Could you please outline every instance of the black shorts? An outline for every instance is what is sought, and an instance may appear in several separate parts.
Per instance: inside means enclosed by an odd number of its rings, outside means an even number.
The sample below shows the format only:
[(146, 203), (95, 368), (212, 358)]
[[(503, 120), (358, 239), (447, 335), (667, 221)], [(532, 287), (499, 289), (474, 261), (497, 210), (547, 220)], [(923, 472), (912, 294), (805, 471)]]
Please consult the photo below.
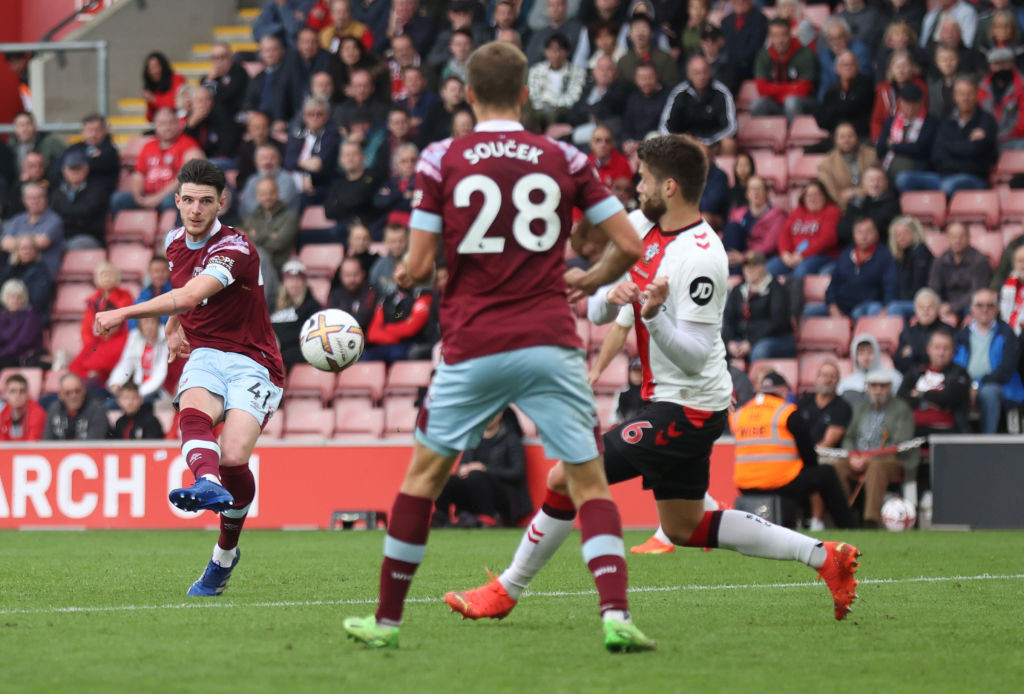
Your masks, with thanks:
[(724, 432), (727, 422), (727, 411), (708, 412), (665, 402), (653, 402), (647, 404), (636, 416), (619, 424), (603, 436), (605, 469), (609, 485), (642, 476), (644, 488), (653, 490), (656, 499), (702, 499), (708, 488), (711, 452), (714, 443)]

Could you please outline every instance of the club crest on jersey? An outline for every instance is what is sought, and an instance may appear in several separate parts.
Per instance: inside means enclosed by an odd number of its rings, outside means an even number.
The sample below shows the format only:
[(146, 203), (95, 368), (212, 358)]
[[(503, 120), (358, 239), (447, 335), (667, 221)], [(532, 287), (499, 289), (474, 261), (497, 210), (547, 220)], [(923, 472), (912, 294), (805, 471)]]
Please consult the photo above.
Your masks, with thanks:
[(661, 248), (659, 243), (655, 242), (655, 243), (650, 244), (645, 248), (644, 259), (644, 263), (649, 263), (661, 252)]
[(202, 266), (194, 266), (193, 271), (192, 278), (196, 277), (200, 274), (201, 274), (204, 269)]
[(415, 189), (413, 193), (412, 201), (410, 206), (415, 208), (419, 207), (422, 202), (424, 195), (422, 189)]

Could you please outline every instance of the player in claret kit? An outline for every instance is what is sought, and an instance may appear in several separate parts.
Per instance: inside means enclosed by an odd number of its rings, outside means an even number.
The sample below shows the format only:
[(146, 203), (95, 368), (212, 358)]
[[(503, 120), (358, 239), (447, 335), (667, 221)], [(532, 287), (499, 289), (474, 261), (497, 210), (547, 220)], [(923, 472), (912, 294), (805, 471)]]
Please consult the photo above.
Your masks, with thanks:
[[(396, 647), (405, 597), (424, 554), (433, 508), (459, 452), (474, 447), (491, 419), (513, 401), (536, 423), (547, 454), (565, 461), (566, 492), (561, 503), (580, 518), (584, 557), (598, 587), (606, 647), (612, 651), (651, 650), (655, 645), (631, 622), (626, 594), (627, 574), (618, 508), (611, 499), (603, 469), (594, 398), (588, 383), (581, 345), (567, 300), (586, 295), (623, 274), (639, 256), (640, 243), (620, 203), (597, 178), (585, 155), (569, 145), (526, 132), (519, 122), (521, 106), (528, 97), (525, 55), (509, 43), (491, 42), (479, 48), (469, 59), (467, 97), (479, 121), (473, 133), (457, 139), (446, 139), (427, 148), (418, 162), (409, 254), (395, 270), (401, 282), (429, 282), (438, 245), (443, 245), (449, 277), (439, 309), (443, 338), (442, 358), (417, 421), (413, 458), (390, 515), (381, 573), (379, 605), (374, 616), (346, 619), (343, 626), (351, 637), (374, 648)], [(566, 271), (564, 252), (574, 205), (610, 237), (610, 250), (589, 271)]]
[[(221, 170), (207, 160), (197, 159), (185, 163), (179, 173), (176, 201), (184, 226), (168, 232), (165, 243), (173, 290), (145, 302), (96, 315), (95, 329), (101, 334), (114, 329), (129, 318), (170, 316), (166, 328), (170, 359), (187, 358), (174, 401), (180, 411), (182, 454), (196, 481), (191, 487), (173, 490), (169, 496), (172, 505), (187, 511), (210, 510), (220, 514), (220, 535), (205, 572), (187, 591), (190, 596), (219, 596), (239, 559), (238, 538), (255, 492), (255, 480), (247, 463), (258, 437), (281, 400), (284, 371), (264, 297), (258, 251), (242, 232), (221, 224), (217, 217), (225, 202), (225, 178)], [(223, 419), (224, 424), (218, 443), (212, 428)]]
[[(640, 413), (605, 434), (605, 470), (610, 484), (642, 476), (644, 487), (653, 490), (662, 528), (674, 544), (695, 547), (731, 549), (750, 556), (800, 561), (817, 569), (833, 594), (835, 619), (844, 619), (855, 596), (858, 549), (846, 543), (822, 542), (736, 510), (705, 510), (704, 497), (708, 487), (712, 445), (724, 431), (732, 389), (721, 332), (728, 277), (728, 260), (717, 234), (701, 217), (698, 206), (709, 165), (698, 143), (686, 136), (670, 135), (647, 140), (638, 147), (641, 207), (629, 219), (643, 239), (644, 255), (632, 268), (629, 279), (600, 289), (589, 301), (588, 314), (594, 323), (634, 322), (643, 370), (642, 395), (648, 403)], [(523, 591), (571, 532), (575, 513), (565, 501), (566, 467), (561, 461), (549, 472), (547, 500), (531, 522), (510, 567), (483, 587), (446, 594), (449, 607), (469, 618), (502, 618), (512, 610)]]

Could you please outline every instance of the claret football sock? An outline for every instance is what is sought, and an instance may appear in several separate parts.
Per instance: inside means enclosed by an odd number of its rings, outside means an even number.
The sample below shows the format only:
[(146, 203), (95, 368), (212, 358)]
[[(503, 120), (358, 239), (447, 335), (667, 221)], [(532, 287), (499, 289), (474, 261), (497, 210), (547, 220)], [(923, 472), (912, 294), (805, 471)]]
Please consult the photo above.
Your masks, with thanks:
[(405, 599), (415, 573), (424, 556), (434, 502), (428, 498), (399, 493), (392, 508), (385, 542), (380, 581), (380, 595), (376, 618), (378, 624), (389, 626), (400, 626)]
[(221, 483), (235, 499), (232, 508), (222, 512), (220, 516), (220, 536), (218, 540), (218, 545), (221, 549), (233, 551), (236, 546), (251, 504), (255, 496), (255, 480), (250, 467), (246, 464), (241, 466), (220, 466)]
[(784, 560), (795, 560), (816, 568), (824, 563), (826, 552), (821, 542), (816, 539), (768, 522), (758, 516), (740, 511), (726, 510), (722, 511), (707, 511), (698, 527), (687, 541), (685, 546), (696, 547), (719, 547), (736, 551), (748, 556)]
[(581, 529), (583, 557), (594, 578), (599, 596), (601, 615), (612, 610), (628, 613), (628, 603), (626, 595), (628, 577), (619, 511), (614, 502), (608, 499), (592, 499), (581, 505), (579, 512)]
[(183, 456), (196, 481), (205, 476), (212, 476), (211, 481), (220, 484), (219, 474), (220, 448), (213, 433), (213, 421), (207, 414), (195, 408), (186, 408), (180, 412), (179, 424), (182, 444), (181, 448)]
[(542, 506), (531, 521), (514, 556), (512, 563), (499, 577), (499, 581), (513, 600), (518, 600), (532, 579), (544, 566), (564, 542), (572, 530), (576, 512), (575, 508), (570, 497), (548, 490)]

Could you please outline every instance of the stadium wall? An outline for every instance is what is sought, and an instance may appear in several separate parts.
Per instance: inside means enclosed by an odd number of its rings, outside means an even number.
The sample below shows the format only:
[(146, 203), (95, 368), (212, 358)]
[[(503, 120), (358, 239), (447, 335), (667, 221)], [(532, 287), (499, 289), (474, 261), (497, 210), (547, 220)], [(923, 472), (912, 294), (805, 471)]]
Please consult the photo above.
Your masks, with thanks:
[[(6, 445), (0, 451), (0, 529), (77, 528), (157, 529), (214, 527), (216, 516), (182, 512), (168, 504), (167, 491), (193, 481), (178, 448), (162, 444), (115, 443), (90, 447), (75, 443)], [(257, 446), (250, 463), (257, 479), (257, 493), (246, 528), (328, 528), (334, 510), (372, 510), (389, 511), (409, 461), (411, 446), (394, 444), (301, 446), (274, 443)], [(626, 527), (653, 527), (658, 525), (653, 497), (636, 480), (612, 487)], [(733, 444), (718, 443), (712, 456), (711, 494), (731, 504), (737, 493), (732, 483)], [(528, 481), (536, 507), (543, 498), (549, 462), (539, 445), (527, 445)]]

